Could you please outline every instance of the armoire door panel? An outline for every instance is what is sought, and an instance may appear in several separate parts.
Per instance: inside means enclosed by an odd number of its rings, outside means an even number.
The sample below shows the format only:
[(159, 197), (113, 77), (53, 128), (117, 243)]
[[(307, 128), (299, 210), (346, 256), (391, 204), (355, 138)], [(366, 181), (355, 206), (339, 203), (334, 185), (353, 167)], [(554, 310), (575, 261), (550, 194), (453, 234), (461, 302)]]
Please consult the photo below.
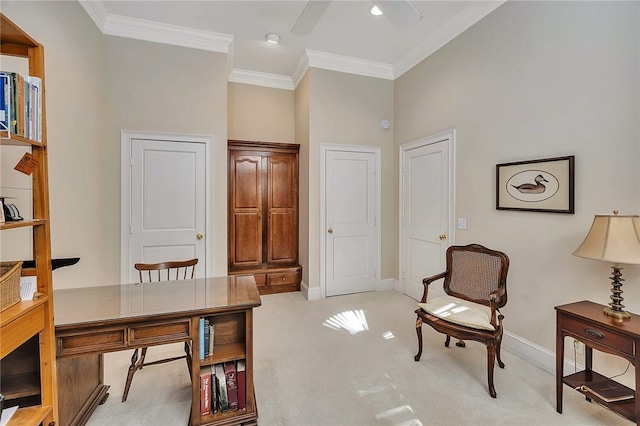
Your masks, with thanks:
[(259, 212), (235, 212), (233, 219), (233, 229), (235, 237), (232, 243), (234, 247), (231, 247), (233, 255), (231, 262), (233, 266), (253, 266), (262, 264), (262, 222)]
[(233, 209), (247, 208), (261, 209), (263, 201), (262, 198), (262, 187), (261, 156), (239, 156), (233, 160), (232, 167)]
[(296, 178), (297, 174), (296, 157), (273, 156), (269, 157), (268, 168), (268, 187), (269, 195), (268, 200), (269, 204), (269, 208), (295, 208), (297, 205), (297, 182)]
[(295, 210), (291, 209), (283, 210), (277, 211), (271, 211), (269, 215), (268, 234), (269, 242), (267, 250), (268, 259), (268, 263), (278, 264), (291, 263), (295, 263), (298, 243), (296, 232), (290, 231), (297, 228), (296, 223), (297, 214)]

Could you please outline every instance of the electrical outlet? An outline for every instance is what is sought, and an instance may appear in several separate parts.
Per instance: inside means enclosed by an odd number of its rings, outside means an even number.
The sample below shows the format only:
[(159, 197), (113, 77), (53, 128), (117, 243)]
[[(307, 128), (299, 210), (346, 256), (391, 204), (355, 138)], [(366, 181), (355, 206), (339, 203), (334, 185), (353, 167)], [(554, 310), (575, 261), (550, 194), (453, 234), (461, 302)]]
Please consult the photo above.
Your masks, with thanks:
[(585, 348), (584, 343), (576, 339), (575, 338), (573, 342), (574, 344), (574, 351), (579, 354), (584, 354)]

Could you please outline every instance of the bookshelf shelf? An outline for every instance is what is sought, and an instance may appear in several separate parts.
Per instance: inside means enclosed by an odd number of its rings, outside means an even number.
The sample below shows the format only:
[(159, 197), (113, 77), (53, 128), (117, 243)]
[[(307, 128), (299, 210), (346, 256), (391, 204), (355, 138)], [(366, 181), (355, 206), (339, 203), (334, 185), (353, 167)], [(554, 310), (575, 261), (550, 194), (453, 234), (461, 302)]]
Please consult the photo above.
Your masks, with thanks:
[(41, 226), (48, 222), (44, 219), (34, 219), (32, 220), (25, 220), (21, 221), (11, 222), (0, 223), (0, 230), (16, 229), (17, 228), (32, 227)]
[[(30, 274), (36, 276), (38, 298), (31, 301), (22, 301), (3, 310), (0, 316), (0, 390), (5, 396), (4, 406), (8, 408), (16, 405), (20, 407), (9, 421), (9, 425), (58, 425), (56, 366), (55, 356), (52, 289), (51, 248), (49, 214), (49, 202), (45, 107), (44, 47), (0, 12), (0, 55), (21, 57), (28, 61), (29, 75), (38, 78), (41, 83), (41, 131), (42, 141), (36, 141), (4, 131), (0, 133), (0, 150), (7, 146), (25, 147), (39, 160), (31, 175), (31, 193), (34, 219), (12, 222), (0, 223), (0, 231), (22, 228), (31, 228), (30, 237), (35, 267), (27, 271), (23, 270), (22, 275)], [(2, 251), (2, 261), (16, 261), (10, 247)], [(2, 168), (12, 171), (14, 164), (2, 164)]]
[(246, 358), (246, 345), (241, 342), (239, 343), (233, 343), (222, 345), (215, 347), (213, 354), (200, 361), (200, 366), (207, 366), (242, 359)]
[(8, 131), (0, 131), (0, 145), (13, 146), (25, 146), (44, 147), (44, 143), (40, 142), (17, 135), (13, 134), (8, 134)]
[(40, 424), (49, 416), (50, 416), (53, 410), (51, 406), (30, 406), (32, 407), (19, 408), (16, 412), (11, 418), (7, 426), (11, 426), (34, 425)]

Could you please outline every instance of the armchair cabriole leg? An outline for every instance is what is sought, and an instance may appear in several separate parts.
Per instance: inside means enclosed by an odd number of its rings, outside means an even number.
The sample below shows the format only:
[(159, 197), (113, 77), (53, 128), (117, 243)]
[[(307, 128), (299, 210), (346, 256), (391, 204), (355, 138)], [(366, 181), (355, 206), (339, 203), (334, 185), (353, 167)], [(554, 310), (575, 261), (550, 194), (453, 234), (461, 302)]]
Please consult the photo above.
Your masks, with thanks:
[(494, 367), (496, 360), (496, 348), (494, 342), (490, 342), (487, 344), (488, 372), (488, 380), (489, 392), (492, 398), (496, 398), (497, 395), (495, 390), (494, 383)]
[(415, 356), (414, 359), (416, 362), (420, 360), (422, 352), (423, 344), (422, 331), (421, 327), (422, 325), (422, 320), (419, 316), (416, 321), (416, 329), (418, 341), (418, 352)]

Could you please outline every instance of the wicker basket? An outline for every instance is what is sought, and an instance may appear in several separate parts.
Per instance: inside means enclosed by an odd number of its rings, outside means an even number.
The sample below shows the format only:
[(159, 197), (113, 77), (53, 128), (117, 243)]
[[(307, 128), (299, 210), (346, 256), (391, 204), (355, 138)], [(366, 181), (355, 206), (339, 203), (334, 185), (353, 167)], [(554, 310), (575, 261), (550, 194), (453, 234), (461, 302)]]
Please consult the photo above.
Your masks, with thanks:
[(20, 289), (20, 281), (22, 261), (15, 262), (0, 262), (0, 311), (4, 310), (9, 307), (17, 303), (21, 300)]

